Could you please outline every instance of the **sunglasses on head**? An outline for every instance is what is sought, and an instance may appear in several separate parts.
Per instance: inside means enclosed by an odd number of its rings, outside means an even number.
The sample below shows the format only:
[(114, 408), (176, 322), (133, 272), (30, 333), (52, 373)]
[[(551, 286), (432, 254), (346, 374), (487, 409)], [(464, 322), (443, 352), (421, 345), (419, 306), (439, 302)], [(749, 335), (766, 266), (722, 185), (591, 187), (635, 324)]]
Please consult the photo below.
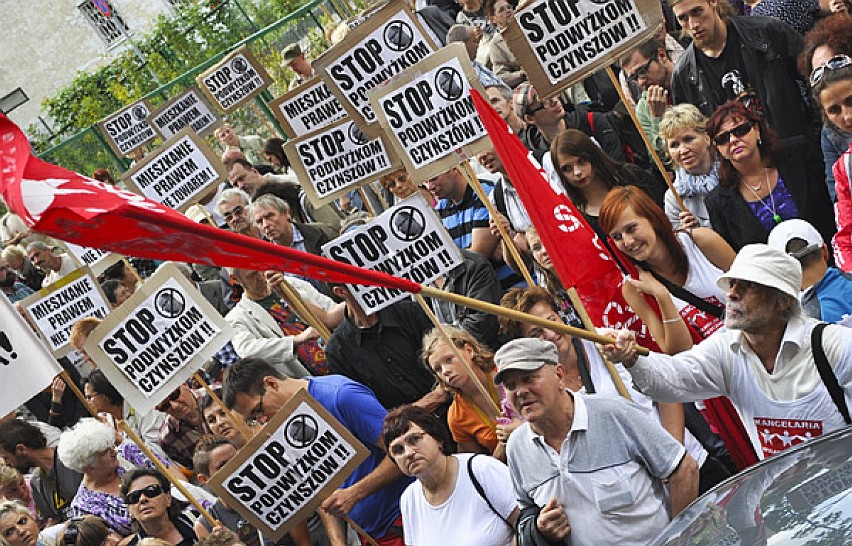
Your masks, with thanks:
[(142, 489), (133, 491), (126, 494), (124, 498), (125, 502), (128, 506), (137, 504), (141, 499), (142, 495), (149, 499), (154, 499), (165, 492), (160, 484), (153, 484)]
[(177, 400), (180, 396), (180, 387), (174, 391), (165, 399), (157, 405), (155, 409), (160, 412), (164, 412), (170, 408), (171, 402)]
[(754, 126), (756, 122), (752, 121), (748, 121), (722, 133), (720, 133), (713, 138), (713, 142), (718, 146), (726, 145), (729, 142), (732, 135), (738, 138), (741, 138), (747, 134)]
[(810, 86), (813, 87), (820, 83), (826, 70), (833, 71), (852, 65), (852, 57), (845, 55), (836, 55), (828, 60), (822, 65), (814, 68), (810, 75), (809, 82)]

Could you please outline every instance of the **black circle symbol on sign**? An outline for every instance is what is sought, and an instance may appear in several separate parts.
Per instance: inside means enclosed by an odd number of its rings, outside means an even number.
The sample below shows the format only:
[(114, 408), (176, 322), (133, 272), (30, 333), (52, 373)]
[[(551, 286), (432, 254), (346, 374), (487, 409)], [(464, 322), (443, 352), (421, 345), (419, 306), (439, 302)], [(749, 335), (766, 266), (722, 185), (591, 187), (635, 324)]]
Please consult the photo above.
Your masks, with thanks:
[(183, 314), (186, 307), (186, 302), (183, 294), (174, 288), (167, 287), (160, 290), (155, 297), (155, 307), (158, 313), (163, 317), (167, 319), (173, 319)]
[(146, 107), (140, 104), (133, 107), (131, 112), (134, 119), (138, 121), (142, 121), (146, 119), (148, 114), (148, 111)]
[(450, 67), (445, 67), (438, 70), (435, 77), (435, 83), (438, 93), (446, 100), (451, 101), (455, 101), (462, 97), (464, 88), (462, 76), (458, 71)]
[(318, 436), (319, 427), (313, 416), (305, 414), (300, 414), (291, 417), (285, 425), (285, 439), (290, 446), (296, 449), (304, 449), (314, 442)]
[(383, 34), (385, 43), (390, 50), (398, 52), (406, 50), (412, 45), (414, 38), (414, 34), (412, 28), (406, 23), (402, 21), (391, 21), (386, 27)]
[(363, 145), (368, 144), (369, 140), (363, 133), (359, 127), (354, 123), (349, 127), (349, 133), (350, 139), (354, 144), (359, 145)]
[(248, 64), (246, 60), (240, 56), (236, 58), (231, 61), (231, 66), (234, 71), (241, 74), (245, 72), (248, 68)]
[(401, 241), (406, 242), (414, 241), (424, 233), (425, 229), (425, 218), (422, 212), (414, 207), (403, 207), (393, 213), (390, 219), (390, 225), (392, 233)]

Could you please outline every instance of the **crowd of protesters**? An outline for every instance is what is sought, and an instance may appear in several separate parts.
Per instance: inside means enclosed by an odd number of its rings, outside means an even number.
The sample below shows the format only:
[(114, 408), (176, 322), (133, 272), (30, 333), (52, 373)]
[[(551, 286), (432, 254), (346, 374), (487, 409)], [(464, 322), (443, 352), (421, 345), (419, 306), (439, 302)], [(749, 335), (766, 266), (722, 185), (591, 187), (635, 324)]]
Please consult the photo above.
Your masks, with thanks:
[[(652, 38), (612, 60), (617, 79), (599, 72), (554, 97), (541, 97), (502, 37), (517, 7), (512, 0), (424, 0), (413, 6), (438, 43), (463, 42), (490, 103), (610, 250), (639, 271), (619, 286), (625, 300), (643, 322), (660, 350), (640, 356), (634, 330), (601, 329), (614, 340), (602, 346), (538, 325), (435, 301), (428, 302), (446, 328), (436, 329), (422, 306), (405, 299), (375, 313), (366, 313), (348, 287), (278, 272), (176, 264), (233, 329), (233, 337), (202, 369), (221, 403), (194, 383), (183, 383), (146, 415), (135, 411), (83, 348), (100, 319), (80, 319), (70, 334), (79, 359), (60, 361), (98, 416), (93, 419), (61, 378), (0, 423), (0, 544), (15, 546), (190, 545), (273, 545), (239, 510), (216, 496), (206, 483), (303, 388), (363, 444), (369, 455), (318, 508), (276, 545), (368, 544), (363, 532), (383, 546), (603, 544), (645, 544), (699, 494), (765, 457), (849, 424), (852, 388), (852, 246), (852, 17), (845, 2), (763, 0), (733, 6), (726, 0), (669, 0), (661, 5), (665, 23)], [(205, 209), (186, 213), (196, 221), (318, 255), (326, 242), (367, 222), (382, 209), (419, 192), (434, 209), (462, 254), (463, 262), (434, 283), (440, 288), (554, 322), (582, 326), (583, 310), (556, 268), (517, 191), (494, 149), (470, 161), (498, 214), (490, 214), (461, 170), (454, 168), (417, 186), (404, 169), (381, 177), (377, 196), (360, 191), (320, 207), (308, 198), (277, 137), (267, 141), (226, 124), (216, 130), (229, 179)], [(69, 274), (76, 266), (55, 240), (33, 232), (11, 211), (0, 224), (0, 291), (17, 303)], [(98, 278), (112, 308), (122, 306), (161, 264), (133, 258), (112, 265)], [(295, 89), (315, 74), (299, 43), (281, 51)], [(174, 484), (180, 482), (218, 520), (215, 526), (203, 518)], [(114, 424), (124, 420), (147, 447), (148, 456)], [(627, 110), (634, 109), (651, 148), (640, 138)], [(100, 168), (94, 176), (115, 185), (110, 173)], [(666, 174), (656, 168), (652, 154), (661, 155)], [(534, 287), (523, 281), (524, 268), (531, 269)]]

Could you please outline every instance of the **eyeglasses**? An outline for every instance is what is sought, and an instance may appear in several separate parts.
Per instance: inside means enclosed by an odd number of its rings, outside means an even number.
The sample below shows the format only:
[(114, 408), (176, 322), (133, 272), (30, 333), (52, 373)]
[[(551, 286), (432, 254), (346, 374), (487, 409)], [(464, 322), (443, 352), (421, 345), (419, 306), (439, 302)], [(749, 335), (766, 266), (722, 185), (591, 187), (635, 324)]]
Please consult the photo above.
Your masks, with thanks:
[(91, 394), (86, 394), (85, 397), (87, 401), (91, 401), (97, 397), (103, 394), (104, 393), (95, 393)]
[(529, 108), (526, 113), (528, 115), (533, 115), (538, 112), (544, 109), (556, 106), (559, 100), (558, 97), (554, 96), (545, 101), (541, 101), (539, 107)]
[(165, 492), (160, 484), (152, 484), (142, 489), (133, 491), (126, 494), (124, 498), (125, 502), (128, 506), (137, 504), (141, 499), (142, 495), (149, 499), (154, 499)]
[(820, 83), (826, 70), (832, 71), (841, 69), (846, 67), (852, 65), (852, 57), (845, 55), (836, 55), (828, 60), (822, 65), (814, 68), (810, 75), (809, 82), (811, 87), (813, 87)]
[(178, 388), (169, 395), (166, 399), (161, 402), (156, 406), (156, 410), (161, 412), (165, 412), (170, 408), (171, 402), (176, 401), (180, 396), (180, 388)]
[(652, 57), (645, 64), (641, 66), (632, 74), (627, 75), (628, 79), (635, 82), (642, 78), (646, 77), (648, 73), (650, 66), (655, 59)]
[(713, 137), (713, 142), (718, 146), (728, 144), (732, 135), (738, 138), (744, 137), (754, 126), (756, 122), (752, 121), (748, 121), (733, 128), (731, 130), (720, 133)]
[(392, 443), (389, 447), (390, 455), (395, 458), (402, 456), (405, 452), (407, 446), (416, 449), (421, 443), (425, 436), (425, 433), (420, 433), (414, 432), (409, 434), (408, 434), (399, 441)]
[(230, 211), (223, 213), (222, 216), (226, 222), (237, 216), (241, 216), (244, 213), (245, 209), (243, 206), (236, 206)]

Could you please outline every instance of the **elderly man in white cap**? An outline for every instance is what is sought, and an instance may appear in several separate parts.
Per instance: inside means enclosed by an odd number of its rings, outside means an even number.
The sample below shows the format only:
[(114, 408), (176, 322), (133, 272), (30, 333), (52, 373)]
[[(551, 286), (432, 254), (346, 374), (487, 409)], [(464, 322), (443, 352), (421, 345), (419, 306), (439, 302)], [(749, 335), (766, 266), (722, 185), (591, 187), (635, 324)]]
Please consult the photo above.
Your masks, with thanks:
[[(563, 386), (567, 375), (553, 342), (532, 338), (521, 338), (506, 343), (494, 356), (498, 370), (494, 381), (503, 384), (510, 402), (526, 421), (508, 437), (507, 459), (521, 511), (518, 530), (521, 544), (562, 544), (568, 537), (573, 546), (608, 544), (645, 544), (669, 522), (669, 514), (676, 515), (697, 496), (698, 466), (681, 445), (659, 424), (637, 407), (624, 400), (574, 393)], [(668, 479), (671, 505), (667, 506), (661, 481)]]
[(804, 312), (807, 316), (830, 323), (840, 323), (846, 326), (852, 326), (852, 274), (844, 272), (837, 268), (828, 266), (830, 252), (816, 228), (805, 220), (793, 219), (782, 222), (771, 231), (767, 242), (770, 247), (785, 252), (799, 261), (802, 268), (802, 279), (800, 301)]
[(727, 291), (725, 330), (719, 331), (688, 351), (672, 356), (655, 353), (645, 356), (637, 356), (635, 337), (626, 330), (602, 332), (616, 337), (616, 342), (602, 348), (613, 361), (623, 362), (642, 392), (661, 402), (691, 402), (723, 395), (729, 397), (741, 416), (758, 457), (763, 458), (850, 423), (848, 404), (852, 397), (852, 337), (845, 328), (836, 325), (818, 326), (819, 322), (803, 315), (798, 298), (802, 280), (802, 268), (794, 257), (764, 244), (751, 244), (741, 249), (728, 272), (717, 280), (719, 286)]

